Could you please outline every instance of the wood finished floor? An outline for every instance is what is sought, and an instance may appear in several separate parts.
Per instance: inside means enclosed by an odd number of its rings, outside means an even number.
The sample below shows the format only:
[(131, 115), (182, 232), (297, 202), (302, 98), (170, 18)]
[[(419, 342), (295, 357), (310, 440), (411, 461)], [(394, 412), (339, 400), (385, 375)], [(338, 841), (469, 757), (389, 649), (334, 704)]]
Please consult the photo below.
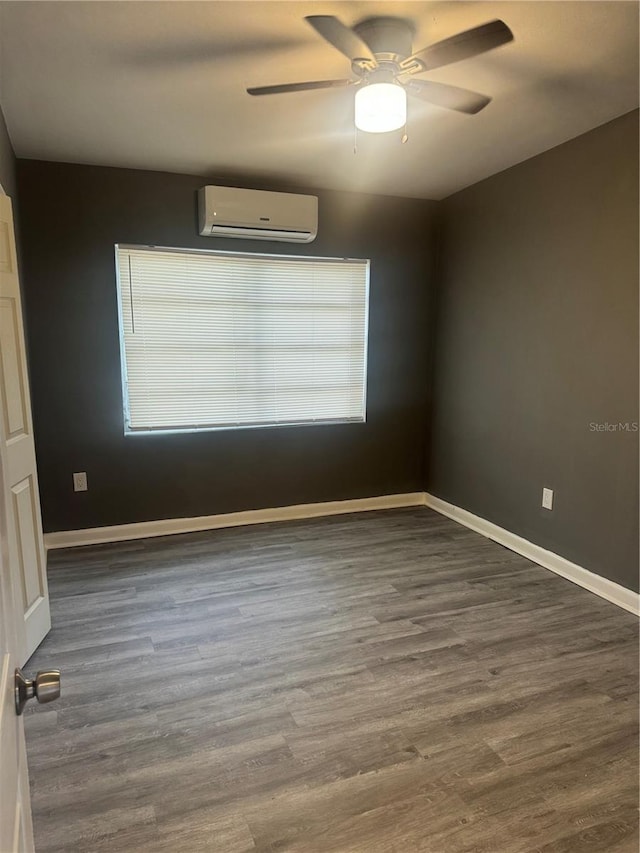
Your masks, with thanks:
[(37, 852), (50, 851), (220, 851), (297, 851), (301, 853), (412, 853), (558, 853), (638, 850), (638, 631), (636, 618), (490, 541), (426, 509), (409, 509), (226, 530), (53, 552), (48, 556), (53, 630), (29, 664), (29, 671), (57, 665), (62, 671), (63, 696), (56, 705), (28, 709), (26, 722)]

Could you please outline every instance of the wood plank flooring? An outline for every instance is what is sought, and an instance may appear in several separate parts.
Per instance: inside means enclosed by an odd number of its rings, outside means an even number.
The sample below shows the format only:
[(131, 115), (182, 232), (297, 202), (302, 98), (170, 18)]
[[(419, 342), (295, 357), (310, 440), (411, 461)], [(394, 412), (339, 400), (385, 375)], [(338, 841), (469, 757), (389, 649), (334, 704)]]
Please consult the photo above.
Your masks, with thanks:
[(49, 573), (54, 628), (28, 666), (29, 671), (52, 666), (62, 669), (63, 696), (55, 706), (29, 707), (26, 722), (37, 851), (187, 852), (294, 851), (298, 853), (501, 853), (636, 852), (638, 848), (638, 624), (633, 616), (428, 509), (417, 508), (217, 531), (52, 552)]

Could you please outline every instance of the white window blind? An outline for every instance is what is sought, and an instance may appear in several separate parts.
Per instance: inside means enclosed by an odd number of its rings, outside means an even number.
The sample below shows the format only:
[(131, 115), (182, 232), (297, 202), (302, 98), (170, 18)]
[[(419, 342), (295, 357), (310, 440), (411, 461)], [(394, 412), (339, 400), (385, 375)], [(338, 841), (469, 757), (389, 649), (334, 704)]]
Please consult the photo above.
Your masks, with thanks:
[(126, 431), (175, 430), (365, 420), (368, 261), (231, 253), (186, 251), (116, 246)]

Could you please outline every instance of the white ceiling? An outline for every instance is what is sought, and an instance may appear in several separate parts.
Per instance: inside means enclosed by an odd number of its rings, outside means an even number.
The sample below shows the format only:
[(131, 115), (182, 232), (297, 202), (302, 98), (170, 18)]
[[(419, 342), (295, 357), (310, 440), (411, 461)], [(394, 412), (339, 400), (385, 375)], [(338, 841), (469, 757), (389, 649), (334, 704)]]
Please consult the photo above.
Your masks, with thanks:
[[(242, 2), (147, 2), (0, 2), (0, 99), (16, 154), (20, 157), (199, 174), (294, 181), (309, 187), (342, 189), (439, 199), (638, 107), (638, 4), (634, 2), (392, 2)], [(410, 100), (409, 141), (403, 146), (397, 134), (358, 135), (358, 152), (354, 155), (353, 90), (329, 90), (254, 98), (244, 92), (247, 86), (349, 76), (349, 62), (310, 28), (303, 18), (309, 14), (334, 14), (349, 25), (376, 14), (406, 17), (415, 24), (414, 49), (496, 18), (502, 18), (514, 32), (516, 41), (484, 55), (431, 72), (430, 78), (493, 95), (493, 102), (477, 116), (467, 116)]]

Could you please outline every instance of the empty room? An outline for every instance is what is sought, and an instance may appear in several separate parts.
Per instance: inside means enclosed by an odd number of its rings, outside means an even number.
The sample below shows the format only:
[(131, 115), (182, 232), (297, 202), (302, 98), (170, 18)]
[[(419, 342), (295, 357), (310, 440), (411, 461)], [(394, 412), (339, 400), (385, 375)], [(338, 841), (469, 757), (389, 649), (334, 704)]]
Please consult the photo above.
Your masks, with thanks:
[(639, 381), (639, 4), (635, 2), (425, 2), (0, 0), (0, 853), (593, 853), (638, 851)]

